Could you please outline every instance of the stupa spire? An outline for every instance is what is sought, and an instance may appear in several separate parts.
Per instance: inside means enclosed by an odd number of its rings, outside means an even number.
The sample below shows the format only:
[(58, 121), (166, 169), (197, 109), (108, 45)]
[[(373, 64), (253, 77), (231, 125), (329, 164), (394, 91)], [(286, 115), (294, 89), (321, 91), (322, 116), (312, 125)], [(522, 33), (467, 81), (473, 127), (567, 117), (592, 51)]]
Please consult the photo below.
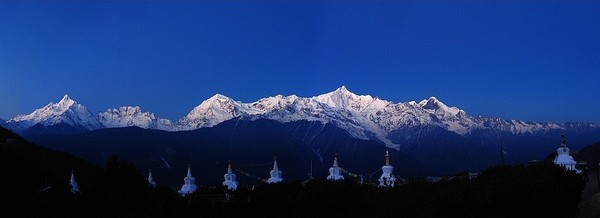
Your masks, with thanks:
[(557, 150), (557, 155), (554, 160), (553, 163), (556, 165), (558, 165), (566, 168), (566, 170), (572, 170), (578, 172), (576, 173), (581, 173), (581, 170), (576, 169), (577, 162), (576, 162), (570, 154), (570, 149), (567, 147), (566, 142), (566, 138), (564, 133), (562, 133), (561, 136), (561, 144), (559, 148)]
[(334, 167), (339, 167), (337, 159), (337, 153), (335, 153), (334, 161), (333, 166)]
[(232, 164), (230, 159), (228, 163), (228, 168), (227, 172), (224, 176), (225, 181), (221, 184), (223, 184), (223, 186), (227, 186), (227, 189), (230, 190), (236, 190), (238, 185), (238, 183), (236, 179), (237, 177), (232, 171)]
[(567, 147), (566, 136), (565, 138), (565, 134), (564, 131), (561, 135), (561, 147)]
[(232, 173), (232, 164), (230, 159), (228, 162), (228, 168), (227, 173)]
[(274, 160), (273, 168), (270, 172), (270, 177), (267, 182), (271, 184), (274, 183), (278, 183), (282, 181), (283, 181), (282, 175), (282, 171), (278, 169), (277, 158), (275, 155)]
[(329, 180), (337, 181), (340, 180), (344, 180), (344, 177), (341, 175), (342, 171), (341, 166), (340, 168), (337, 159), (337, 152), (334, 158), (333, 166), (329, 169), (329, 173), (330, 173), (327, 178)]
[(393, 172), (393, 166), (390, 165), (390, 158), (389, 151), (386, 151), (386, 156), (385, 165), (381, 168), (383, 173), (382, 174), (378, 181), (380, 182), (379, 186), (382, 187), (394, 187), (396, 179), (394, 175), (392, 174)]
[(274, 161), (273, 170), (278, 170), (279, 168), (278, 167), (277, 160), (277, 156), (274, 156)]
[(151, 169), (149, 169), (148, 179), (149, 187), (155, 188), (157, 184), (154, 180), (153, 178)]
[(188, 164), (187, 178), (188, 177), (193, 177), (191, 171), (191, 164)]
[(385, 163), (386, 165), (390, 165), (390, 158), (389, 151), (386, 151), (386, 155), (385, 156), (386, 158)]
[(78, 187), (78, 185), (75, 179), (74, 172), (73, 170), (72, 170), (70, 179), (69, 184), (71, 188), (70, 191), (73, 193), (79, 193), (80, 191)]
[(184, 179), (184, 184), (180, 190), (177, 192), (179, 193), (183, 196), (190, 194), (196, 191), (197, 187), (195, 183), (195, 179), (192, 175), (191, 170), (191, 166), (192, 165), (188, 164), (188, 168), (187, 175)]

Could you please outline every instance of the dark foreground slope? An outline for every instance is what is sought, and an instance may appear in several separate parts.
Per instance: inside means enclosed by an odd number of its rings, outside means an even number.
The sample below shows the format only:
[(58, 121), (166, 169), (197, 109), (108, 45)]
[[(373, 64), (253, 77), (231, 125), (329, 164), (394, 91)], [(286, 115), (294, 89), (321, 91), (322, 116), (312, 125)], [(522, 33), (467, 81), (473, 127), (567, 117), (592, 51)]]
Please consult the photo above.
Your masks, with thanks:
[(91, 188), (79, 194), (71, 194), (66, 191), (19, 196), (25, 210), (15, 211), (11, 216), (54, 217), (247, 217), (445, 217), (574, 217), (582, 190), (585, 183), (582, 175), (567, 173), (562, 169), (551, 164), (528, 167), (518, 166), (506, 166), (487, 169), (474, 179), (459, 176), (436, 183), (431, 183), (421, 180), (410, 180), (390, 189), (383, 189), (368, 185), (361, 185), (352, 181), (332, 182), (319, 179), (303, 183), (294, 181), (271, 185), (242, 186), (236, 191), (228, 191), (221, 187), (200, 186), (197, 192), (185, 197), (178, 196), (173, 189), (159, 187), (155, 189), (147, 188), (135, 167), (122, 160), (113, 159), (107, 164), (107, 169), (101, 180), (97, 181)]
[[(255, 119), (242, 116), (220, 123), (216, 126), (181, 132), (167, 132), (156, 130), (145, 130), (136, 127), (98, 130), (89, 132), (79, 127), (72, 127), (64, 123), (46, 127), (40, 124), (34, 126), (23, 132), (24, 136), (41, 145), (75, 154), (98, 164), (103, 164), (105, 160), (113, 154), (126, 158), (143, 169), (151, 168), (157, 170), (158, 179), (185, 174), (185, 166), (191, 163), (202, 180), (214, 184), (219, 182), (215, 177), (221, 177), (228, 159), (232, 160), (235, 165), (259, 177), (265, 177), (270, 169), (268, 162), (276, 155), (280, 157), (282, 166), (290, 162), (295, 164), (286, 167), (286, 175), (292, 178), (307, 178), (311, 159), (315, 165), (314, 175), (323, 175), (331, 164), (334, 154), (338, 153), (343, 166), (356, 173), (363, 174), (372, 172), (381, 165), (381, 153), (388, 149), (380, 141), (356, 139), (347, 131), (331, 123), (323, 123), (316, 121), (298, 121), (282, 123), (273, 120)], [(465, 171), (476, 172), (490, 166), (502, 164), (522, 164), (534, 159), (541, 160), (560, 145), (560, 134), (565, 134), (569, 141), (569, 147), (577, 151), (586, 145), (600, 140), (600, 129), (597, 125), (589, 123), (564, 123), (562, 129), (549, 129), (532, 132), (499, 131), (506, 128), (474, 129), (464, 136), (435, 125), (404, 126), (394, 130), (388, 136), (391, 141), (399, 146), (399, 152), (393, 151), (392, 156), (397, 175), (406, 176), (441, 176)], [(501, 119), (485, 124), (493, 127), (494, 122), (503, 123)]]
[[(173, 189), (165, 187), (149, 188), (142, 173), (132, 164), (126, 160), (113, 157), (107, 161), (104, 169), (100, 169), (71, 155), (54, 151), (32, 144), (0, 127), (0, 202), (0, 217), (240, 217), (279, 217), (283, 215), (293, 217), (345, 216), (350, 217), (574, 217), (585, 182), (585, 176), (571, 173), (551, 164), (540, 164), (532, 166), (507, 166), (491, 168), (483, 171), (474, 179), (459, 175), (447, 180), (435, 183), (418, 180), (407, 180), (390, 189), (358, 184), (352, 180), (332, 182), (319, 179), (306, 182), (290, 181), (273, 185), (264, 184), (240, 186), (237, 191), (228, 191), (221, 187), (200, 186), (198, 191), (186, 197), (180, 197)], [(75, 169), (81, 193), (70, 193), (67, 183), (71, 169)]]
[(591, 169), (597, 169), (600, 161), (600, 141), (593, 144), (587, 146), (580, 150), (578, 154), (578, 161), (583, 161), (587, 162), (587, 166)]
[(284, 184), (277, 186), (261, 186), (248, 193), (250, 201), (240, 201), (234, 211), (243, 214), (246, 210), (253, 216), (269, 216), (269, 214), (289, 214), (300, 217), (322, 216), (327, 217), (492, 217), (572, 217), (576, 214), (581, 192), (585, 184), (583, 176), (572, 173), (567, 173), (562, 169), (551, 164), (528, 167), (518, 166), (506, 166), (487, 169), (474, 179), (458, 176), (452, 179), (436, 183), (414, 180), (392, 189), (384, 189), (347, 182), (312, 181), (306, 184)]
[[(212, 128), (203, 128), (193, 131), (171, 132), (143, 129), (135, 127), (110, 129), (105, 129), (70, 135), (45, 135), (31, 136), (32, 140), (53, 149), (69, 152), (99, 165), (103, 164), (110, 156), (115, 155), (124, 158), (145, 170), (151, 168), (158, 182), (172, 186), (181, 186), (189, 163), (192, 167), (192, 172), (200, 185), (220, 185), (226, 172), (228, 160), (232, 160), (234, 168), (261, 178), (268, 178), (272, 165), (273, 157), (277, 156), (279, 166), (287, 180), (307, 179), (312, 161), (314, 177), (325, 176), (337, 152), (340, 166), (356, 174), (370, 174), (378, 170), (384, 164), (386, 147), (379, 142), (355, 139), (339, 128), (328, 124), (302, 123), (292, 126), (269, 120), (258, 120), (252, 121), (237, 119), (224, 122)], [(392, 164), (396, 167), (395, 174), (403, 177), (414, 176), (426, 176), (430, 170), (422, 164), (405, 154), (390, 149)], [(258, 179), (238, 173), (238, 178), (242, 184), (258, 184)], [(371, 179), (378, 179), (378, 175), (373, 174)]]
[(29, 211), (40, 205), (30, 205), (33, 198), (41, 193), (58, 191), (63, 192), (69, 189), (68, 182), (72, 171), (74, 171), (77, 179), (81, 184), (80, 188), (85, 189), (90, 188), (90, 184), (99, 178), (101, 170), (90, 163), (67, 153), (54, 151), (28, 142), (19, 136), (1, 127), (0, 130), (0, 211), (8, 213), (18, 211)]
[[(153, 207), (158, 211), (177, 208), (168, 203), (180, 204), (181, 198), (169, 188), (150, 189), (144, 177), (137, 168), (125, 160), (112, 157), (100, 168), (88, 162), (70, 154), (59, 152), (33, 144), (5, 129), (0, 127), (0, 217), (143, 217), (139, 214), (150, 214), (156, 217), (165, 217), (173, 212), (163, 213), (153, 213)], [(73, 170), (79, 187), (80, 193), (71, 193), (69, 183), (70, 175)]]

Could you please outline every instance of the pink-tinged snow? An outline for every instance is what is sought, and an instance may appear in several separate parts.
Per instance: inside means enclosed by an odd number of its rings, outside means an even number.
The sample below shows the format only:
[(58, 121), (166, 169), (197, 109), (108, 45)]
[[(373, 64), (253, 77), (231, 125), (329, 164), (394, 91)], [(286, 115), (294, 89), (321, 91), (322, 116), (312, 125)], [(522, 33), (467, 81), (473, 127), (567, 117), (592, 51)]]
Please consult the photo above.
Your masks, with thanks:
[(211, 127), (228, 120), (239, 117), (250, 120), (261, 119), (269, 119), (284, 123), (298, 121), (315, 121), (325, 124), (329, 123), (348, 131), (353, 137), (361, 139), (376, 139), (393, 148), (399, 148), (399, 145), (393, 143), (388, 138), (393, 131), (400, 128), (424, 126), (436, 126), (461, 135), (467, 135), (474, 130), (491, 129), (519, 134), (533, 133), (555, 129), (565, 129), (562, 125), (551, 123), (528, 122), (495, 118), (477, 117), (470, 116), (464, 111), (456, 107), (448, 106), (433, 96), (418, 102), (413, 101), (396, 103), (367, 95), (358, 95), (350, 92), (344, 85), (334, 91), (313, 97), (299, 97), (295, 95), (286, 96), (280, 95), (260, 99), (256, 102), (248, 103), (239, 102), (221, 94), (217, 94), (204, 101), (175, 123), (170, 120), (158, 118), (152, 112), (144, 112), (137, 106), (125, 106), (101, 112), (96, 116), (89, 112), (86, 107), (75, 102), (66, 95), (59, 103), (51, 103), (39, 109), (28, 115), (20, 115), (8, 121), (4, 125), (13, 129), (22, 130), (39, 123), (48, 126), (64, 122), (71, 125), (79, 125), (91, 129), (136, 126), (143, 128), (156, 129), (171, 131), (190, 130), (206, 127)]
[(174, 124), (170, 120), (157, 118), (153, 113), (149, 112), (143, 112), (140, 107), (136, 106), (123, 106), (116, 109), (109, 109), (106, 111), (98, 114), (98, 119), (105, 127), (110, 128), (126, 127), (135, 126), (147, 129), (151, 129), (170, 130), (174, 128)]
[(57, 103), (52, 103), (52, 102), (41, 108), (36, 110), (30, 114), (26, 115), (19, 115), (6, 122), (10, 125), (16, 126), (18, 128), (25, 129), (39, 123), (45, 126), (49, 126), (61, 123), (65, 123), (74, 126), (82, 126), (90, 130), (102, 128), (103, 126), (89, 110), (84, 106), (71, 99), (66, 95)]
[(376, 139), (383, 142), (390, 147), (397, 148), (399, 147), (387, 138), (392, 131), (402, 127), (408, 127), (428, 125), (438, 126), (461, 135), (465, 135), (476, 129), (495, 129), (520, 134), (564, 128), (557, 124), (529, 122), (467, 116), (466, 112), (456, 107), (450, 107), (433, 96), (418, 103), (414, 101), (399, 103), (384, 100), (367, 95), (357, 95), (349, 91), (346, 87), (342, 86), (335, 91), (312, 97), (285, 96), (279, 95), (262, 99), (251, 103), (243, 103), (218, 94), (203, 102), (177, 123), (180, 129), (194, 129), (213, 126), (236, 117), (241, 117), (249, 119), (269, 119), (284, 123), (302, 120), (333, 124), (348, 131), (353, 137), (361, 139)]

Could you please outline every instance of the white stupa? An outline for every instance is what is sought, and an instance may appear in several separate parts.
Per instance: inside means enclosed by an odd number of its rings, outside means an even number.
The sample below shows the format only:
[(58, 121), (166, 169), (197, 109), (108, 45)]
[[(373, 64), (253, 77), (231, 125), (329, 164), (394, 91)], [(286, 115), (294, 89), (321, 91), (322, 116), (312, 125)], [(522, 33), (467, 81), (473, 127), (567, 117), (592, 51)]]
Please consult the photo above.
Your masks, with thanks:
[(566, 168), (566, 170), (573, 170), (577, 172), (577, 173), (581, 173), (581, 171), (575, 168), (577, 163), (570, 154), (570, 150), (567, 146), (566, 144), (566, 140), (564, 134), (562, 134), (561, 138), (562, 138), (560, 147), (557, 150), (557, 155), (554, 160), (554, 164), (561, 166)]
[(188, 166), (188, 170), (187, 175), (184, 179), (184, 184), (180, 190), (177, 192), (183, 196), (190, 194), (196, 191), (197, 187), (195, 183), (195, 179), (192, 175), (191, 170), (189, 164)]
[(148, 186), (152, 188), (156, 188), (157, 184), (154, 180), (152, 174), (151, 169), (149, 169), (148, 180), (149, 185)]
[(342, 180), (344, 180), (344, 177), (340, 174), (342, 173), (342, 169), (339, 166), (337, 160), (337, 153), (334, 159), (333, 165), (329, 170), (329, 174), (327, 178), (327, 180), (337, 181)]
[(73, 193), (80, 193), (80, 191), (78, 187), (78, 185), (75, 179), (74, 175), (74, 171), (72, 171), (72, 172), (69, 183), (70, 187), (71, 187), (70, 190)]
[(227, 189), (230, 190), (236, 190), (238, 185), (238, 183), (236, 179), (237, 177), (232, 171), (231, 161), (229, 161), (228, 165), (228, 169), (226, 174), (224, 176), (225, 181), (221, 184), (223, 184), (223, 186), (227, 186)]
[(282, 172), (283, 171), (279, 170), (276, 157), (274, 159), (274, 163), (273, 168), (270, 172), (270, 177), (267, 182), (270, 184), (282, 182), (283, 180), (282, 176)]
[(385, 165), (381, 168), (383, 173), (382, 174), (378, 181), (379, 181), (379, 187), (394, 187), (396, 179), (396, 178), (393, 174), (393, 166), (390, 165), (390, 156), (388, 151), (386, 151), (386, 156)]

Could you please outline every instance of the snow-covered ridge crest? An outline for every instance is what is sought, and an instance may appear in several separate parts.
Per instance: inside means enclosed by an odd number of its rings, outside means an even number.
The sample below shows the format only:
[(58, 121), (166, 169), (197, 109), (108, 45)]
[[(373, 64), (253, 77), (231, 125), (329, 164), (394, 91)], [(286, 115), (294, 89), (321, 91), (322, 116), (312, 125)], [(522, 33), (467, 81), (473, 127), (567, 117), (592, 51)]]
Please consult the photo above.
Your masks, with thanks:
[(248, 105), (234, 100), (226, 96), (219, 94), (215, 94), (214, 96), (204, 101), (176, 123), (180, 130), (191, 130), (206, 127), (211, 127), (220, 123), (236, 117), (251, 114), (257, 114), (261, 111), (251, 109)]
[(65, 95), (59, 103), (51, 103), (27, 115), (20, 115), (6, 122), (6, 126), (12, 129), (23, 130), (38, 123), (48, 126), (63, 122), (75, 126), (82, 126), (90, 130), (101, 128), (107, 128), (135, 126), (145, 128), (172, 131), (190, 130), (214, 126), (225, 121), (240, 117), (244, 119), (269, 119), (284, 123), (305, 120), (332, 124), (345, 130), (355, 138), (378, 140), (393, 148), (399, 147), (390, 140), (398, 129), (425, 126), (436, 126), (461, 135), (469, 135), (473, 130), (490, 129), (509, 132), (513, 134), (522, 134), (533, 133), (555, 129), (565, 129), (565, 125), (551, 123), (529, 122), (470, 116), (464, 111), (456, 107), (448, 106), (435, 97), (431, 97), (418, 102), (413, 101), (396, 103), (367, 95), (358, 95), (351, 92), (344, 86), (331, 92), (311, 97), (299, 97), (295, 95), (286, 96), (280, 95), (265, 98), (249, 103), (240, 102), (221, 94), (217, 94), (203, 101), (186, 115), (175, 123), (167, 119), (160, 119), (150, 112), (143, 112), (139, 106), (125, 106), (101, 112), (96, 116), (91, 114), (84, 106), (79, 104)]
[(7, 122), (8, 125), (18, 129), (23, 130), (39, 123), (45, 126), (49, 126), (61, 123), (65, 123), (73, 126), (77, 126), (92, 130), (102, 128), (104, 127), (87, 108), (71, 99), (67, 94), (57, 103), (52, 102), (41, 108), (36, 110), (30, 114), (24, 115), (18, 115)]
[(329, 93), (324, 94), (311, 98), (319, 102), (327, 105), (333, 108), (341, 108), (345, 109), (359, 112), (365, 110), (379, 110), (387, 106), (393, 102), (386, 101), (376, 98), (374, 98), (369, 95), (357, 95), (351, 92), (344, 86), (342, 86), (334, 91)]
[(171, 120), (157, 118), (153, 113), (149, 112), (143, 112), (139, 106), (123, 106), (116, 109), (109, 109), (104, 112), (100, 112), (98, 115), (98, 119), (105, 127), (109, 128), (113, 128), (135, 126), (143, 128), (150, 129), (170, 130), (174, 129), (174, 125)]
[(462, 112), (464, 115), (464, 111), (460, 110), (459, 108), (453, 107), (449, 107), (440, 101), (435, 97), (431, 96), (429, 99), (423, 100), (419, 102), (419, 106), (427, 111), (431, 113), (435, 113), (441, 116), (455, 116)]
[(36, 110), (30, 114), (24, 115), (18, 115), (5, 123), (3, 125), (14, 131), (19, 132), (37, 124), (45, 126), (50, 126), (63, 123), (76, 127), (82, 127), (88, 130), (92, 130), (104, 128), (112, 128), (136, 126), (141, 128), (156, 129), (174, 131), (178, 130), (171, 120), (158, 118), (152, 112), (143, 112), (139, 106), (125, 106), (114, 109), (109, 109), (96, 115), (92, 113), (84, 106), (76, 102), (66, 94), (58, 103), (51, 102), (45, 106)]
[(316, 121), (333, 124), (348, 131), (352, 136), (362, 139), (375, 139), (383, 142), (391, 147), (399, 147), (388, 139), (393, 131), (402, 127), (437, 126), (461, 135), (466, 135), (476, 129), (495, 129), (510, 132), (516, 134), (532, 133), (552, 129), (562, 129), (561, 125), (549, 123), (526, 122), (468, 116), (466, 112), (456, 107), (448, 106), (433, 96), (418, 103), (414, 101), (395, 103), (367, 95), (358, 95), (350, 92), (344, 85), (334, 91), (313, 97), (284, 96), (280, 95), (260, 99), (251, 103), (243, 103), (222, 95), (218, 94), (204, 101), (176, 124), (181, 128), (187, 130), (213, 126), (224, 121), (239, 117), (254, 119), (261, 118), (275, 120), (283, 123), (301, 120)]

